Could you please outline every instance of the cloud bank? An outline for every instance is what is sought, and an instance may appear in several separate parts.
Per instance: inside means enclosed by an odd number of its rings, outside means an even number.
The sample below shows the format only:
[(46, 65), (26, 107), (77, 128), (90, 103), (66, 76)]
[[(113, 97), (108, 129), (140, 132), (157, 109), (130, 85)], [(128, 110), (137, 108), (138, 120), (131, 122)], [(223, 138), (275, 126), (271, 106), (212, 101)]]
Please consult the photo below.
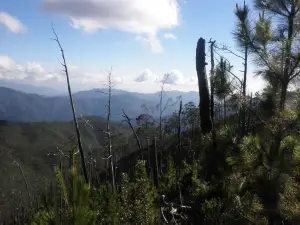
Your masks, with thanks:
[(194, 80), (190, 78), (186, 78), (180, 71), (176, 70), (172, 70), (171, 72), (167, 73), (162, 76), (159, 76), (155, 74), (149, 69), (147, 67), (141, 74), (135, 78), (135, 82), (142, 83), (155, 84), (153, 83), (163, 82), (168, 85), (175, 85), (173, 86), (180, 85), (186, 85), (195, 84)]
[(170, 29), (179, 25), (180, 23), (180, 10), (177, 0), (94, 0), (44, 0), (42, 7), (46, 11), (63, 15), (69, 18), (71, 25), (76, 29), (82, 29), (87, 32), (93, 32), (99, 29), (107, 29), (109, 28), (116, 29), (136, 34), (136, 40), (150, 47), (152, 51), (158, 53), (162, 52), (163, 48), (157, 36), (158, 32), (163, 29)]
[[(66, 80), (65, 75), (61, 68), (53, 71), (43, 68), (41, 64), (37, 62), (29, 62), (23, 65), (17, 64), (14, 60), (7, 56), (0, 56), (0, 80), (12, 80), (30, 82), (40, 84), (63, 84)], [(87, 72), (81, 69), (75, 65), (68, 65), (71, 83), (78, 86), (89, 86), (97, 84), (100, 86), (107, 83), (107, 74), (104, 72)], [(115, 84), (121, 84), (125, 81), (123, 77), (113, 74), (113, 78), (112, 82)]]

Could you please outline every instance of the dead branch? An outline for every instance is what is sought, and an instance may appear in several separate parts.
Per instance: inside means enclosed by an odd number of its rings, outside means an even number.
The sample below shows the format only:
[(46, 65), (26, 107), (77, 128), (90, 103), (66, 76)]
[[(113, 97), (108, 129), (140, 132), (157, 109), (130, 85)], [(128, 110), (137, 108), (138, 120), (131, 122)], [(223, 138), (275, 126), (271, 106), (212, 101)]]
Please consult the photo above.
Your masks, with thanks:
[(220, 48), (218, 45), (215, 45), (215, 49), (216, 48), (220, 50), (225, 52), (230, 53), (235, 56), (243, 60), (245, 60), (245, 58), (244, 57), (237, 54), (231, 50), (230, 49), (228, 46), (224, 45), (223, 44)]
[(143, 149), (142, 148), (139, 138), (133, 126), (132, 125), (131, 120), (125, 112), (123, 108), (122, 111), (123, 114), (122, 115), (126, 120), (126, 121), (130, 127), (135, 137), (139, 150)]

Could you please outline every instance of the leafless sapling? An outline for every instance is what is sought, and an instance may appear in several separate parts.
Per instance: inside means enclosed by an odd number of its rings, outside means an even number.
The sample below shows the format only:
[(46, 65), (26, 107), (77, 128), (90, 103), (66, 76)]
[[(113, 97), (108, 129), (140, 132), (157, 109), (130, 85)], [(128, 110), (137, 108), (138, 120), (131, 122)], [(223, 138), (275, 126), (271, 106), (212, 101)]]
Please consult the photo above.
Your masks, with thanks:
[(111, 106), (112, 90), (115, 85), (113, 84), (112, 77), (112, 69), (111, 67), (109, 71), (107, 71), (107, 91), (99, 91), (102, 93), (107, 95), (108, 97), (107, 110), (106, 115), (107, 113), (106, 120), (106, 130), (105, 132), (107, 136), (107, 142), (106, 147), (107, 145), (107, 152), (108, 154), (107, 161), (108, 159), (107, 168), (111, 167), (110, 168), (110, 176), (112, 184), (113, 189), (115, 192), (115, 174), (114, 169), (115, 171), (114, 160), (114, 153), (112, 149), (112, 139), (110, 127), (111, 119)]

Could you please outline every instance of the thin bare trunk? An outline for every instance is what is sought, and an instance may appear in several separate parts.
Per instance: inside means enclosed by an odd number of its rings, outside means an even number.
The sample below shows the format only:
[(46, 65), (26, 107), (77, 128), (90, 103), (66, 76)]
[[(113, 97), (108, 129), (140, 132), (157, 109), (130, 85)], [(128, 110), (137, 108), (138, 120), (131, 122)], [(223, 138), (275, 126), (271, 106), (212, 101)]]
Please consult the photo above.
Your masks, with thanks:
[[(246, 132), (248, 132), (250, 128), (250, 122), (251, 122), (250, 118), (251, 120), (250, 111), (247, 116), (248, 118), (246, 129)], [(252, 96), (252, 91), (251, 93), (249, 107), (252, 108), (253, 97)]]
[(210, 80), (210, 88), (211, 86), (210, 95), (210, 105), (211, 109), (210, 114), (211, 112), (211, 119), (213, 125), (214, 123), (215, 112), (214, 103), (214, 76), (215, 70), (214, 72), (215, 67), (214, 60), (214, 46), (216, 41), (211, 41), (210, 39), (209, 44), (210, 42), (211, 59), (211, 63)]
[(110, 124), (111, 108), (112, 84), (111, 75), (111, 71), (108, 75), (108, 99), (107, 112), (106, 129), (108, 145), (109, 163), (110, 165), (112, 185), (114, 192), (115, 190), (115, 181), (114, 164), (114, 158), (112, 150), (112, 144), (111, 137)]
[(178, 156), (176, 160), (177, 166), (176, 170), (177, 168), (177, 176), (179, 180), (180, 175), (181, 163), (182, 159), (181, 158), (182, 146), (181, 129), (181, 122), (182, 106), (182, 101), (180, 101), (180, 106), (178, 114), (178, 127), (177, 131), (178, 145), (178, 154), (175, 155), (179, 155)]
[(147, 145), (148, 159), (148, 164), (149, 176), (151, 173), (152, 168), (151, 165), (152, 167), (151, 162), (151, 151), (150, 147), (149, 138), (146, 138)]
[(226, 116), (226, 98), (224, 95), (223, 101), (224, 115), (223, 116), (224, 120), (224, 124), (225, 126)]
[(56, 38), (54, 39), (57, 43), (61, 51), (61, 53), (63, 61), (64, 62), (60, 64), (64, 67), (65, 75), (66, 73), (67, 83), (68, 89), (71, 107), (72, 108), (73, 118), (75, 126), (77, 138), (78, 146), (81, 158), (81, 162), (83, 170), (85, 181), (87, 183), (89, 182), (88, 177), (88, 175), (86, 167), (84, 155), (81, 138), (78, 122), (76, 115), (75, 109), (73, 101), (71, 88), (70, 85), (68, 69), (65, 58), (64, 51), (60, 43), (57, 35), (53, 27), (53, 32)]
[(154, 138), (154, 149), (155, 161), (154, 176), (153, 174), (155, 184), (158, 188), (159, 183), (158, 182), (159, 171), (158, 164), (158, 159), (157, 144), (157, 140), (155, 135)]
[(214, 53), (214, 46), (216, 41), (211, 41), (211, 39), (209, 43), (210, 43), (211, 57), (211, 63), (210, 80), (211, 86), (210, 105), (210, 109), (212, 125), (212, 137), (214, 149), (215, 151), (217, 148), (216, 137), (216, 133), (214, 124), (215, 112), (215, 105), (214, 100), (215, 84), (214, 80), (215, 74), (215, 70)]
[[(244, 64), (244, 75), (242, 91), (243, 93), (243, 101), (247, 100), (246, 99), (246, 95), (247, 81), (247, 70), (248, 64), (247, 66), (248, 60), (248, 46), (246, 43), (245, 47)], [(246, 133), (246, 108), (244, 104), (242, 106), (242, 111), (241, 115), (242, 121), (242, 135), (243, 137)]]
[(160, 109), (158, 110), (160, 110), (159, 123), (159, 138), (160, 138), (159, 140), (161, 144), (162, 142), (163, 133), (162, 128), (162, 112), (163, 114), (162, 109), (163, 93), (163, 86), (160, 93), (160, 101), (159, 105)]
[(180, 101), (180, 106), (178, 114), (178, 134), (177, 132), (178, 140), (178, 148), (180, 154), (181, 152), (182, 145), (181, 138), (181, 122), (182, 106), (182, 101)]

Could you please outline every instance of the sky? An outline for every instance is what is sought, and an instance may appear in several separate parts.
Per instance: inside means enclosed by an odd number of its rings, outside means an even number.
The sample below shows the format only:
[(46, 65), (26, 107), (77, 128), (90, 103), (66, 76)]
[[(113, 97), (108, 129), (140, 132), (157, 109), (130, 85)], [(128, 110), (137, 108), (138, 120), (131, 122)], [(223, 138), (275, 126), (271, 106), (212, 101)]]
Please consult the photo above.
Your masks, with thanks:
[[(165, 74), (169, 74), (166, 86), (168, 90), (191, 91), (197, 91), (197, 76), (195, 62), (195, 53), (197, 41), (201, 36), (208, 41), (211, 38), (219, 43), (225, 44), (236, 52), (236, 46), (231, 36), (235, 25), (234, 11), (236, 3), (241, 4), (244, 0), (78, 0), (0, 0), (0, 79), (10, 80), (42, 86), (47, 86), (61, 90), (66, 90), (66, 79), (61, 63), (61, 54), (56, 42), (51, 39), (54, 35), (52, 29), (52, 23), (65, 52), (72, 87), (76, 90), (84, 90), (103, 87), (107, 82), (107, 72), (112, 70), (112, 77), (115, 88), (140, 92), (153, 92), (160, 89), (158, 82)], [(254, 76), (255, 69), (250, 65), (249, 72), (248, 91), (255, 92), (261, 90), (264, 85), (262, 80)], [(237, 57), (225, 54), (234, 67), (234, 72), (237, 76), (242, 77), (243, 64)]]

